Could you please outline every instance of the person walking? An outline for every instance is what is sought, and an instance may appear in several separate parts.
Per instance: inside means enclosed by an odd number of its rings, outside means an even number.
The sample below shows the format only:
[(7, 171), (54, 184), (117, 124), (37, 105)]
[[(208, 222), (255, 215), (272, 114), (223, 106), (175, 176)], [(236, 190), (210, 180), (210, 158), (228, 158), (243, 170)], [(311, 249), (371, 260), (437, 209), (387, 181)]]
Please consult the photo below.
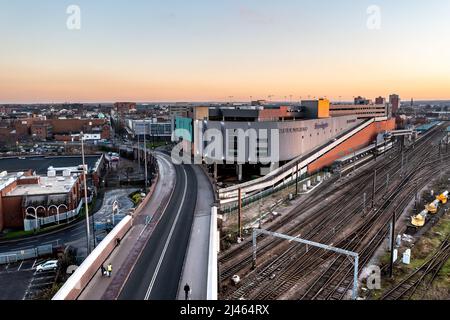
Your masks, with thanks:
[(185, 287), (184, 285), (185, 296), (185, 300), (189, 300), (189, 295), (191, 290), (189, 285), (186, 283)]
[(111, 277), (112, 271), (112, 265), (110, 262), (107, 267), (107, 273), (108, 277)]
[(101, 276), (103, 277), (106, 273), (106, 269), (102, 263), (101, 270)]

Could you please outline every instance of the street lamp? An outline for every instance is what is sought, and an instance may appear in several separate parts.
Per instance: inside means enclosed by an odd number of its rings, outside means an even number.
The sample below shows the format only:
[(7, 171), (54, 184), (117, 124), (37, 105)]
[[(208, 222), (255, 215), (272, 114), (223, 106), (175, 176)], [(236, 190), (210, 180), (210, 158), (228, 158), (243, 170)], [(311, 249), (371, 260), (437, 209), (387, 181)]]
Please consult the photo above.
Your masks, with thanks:
[(87, 193), (86, 168), (84, 150), (84, 144), (83, 139), (84, 141), (84, 136), (83, 132), (80, 133), (81, 145), (82, 154), (83, 174), (84, 192), (85, 204), (86, 222), (87, 242), (87, 255), (91, 254), (90, 253), (90, 238), (89, 217), (88, 200)]
[(119, 209), (119, 205), (117, 199), (118, 198), (116, 198), (113, 204), (112, 211), (112, 223), (114, 228), (115, 224), (115, 215), (116, 211), (118, 214)]
[(144, 130), (144, 168), (145, 182), (145, 186), (147, 192), (147, 145), (146, 143), (147, 123), (145, 123)]

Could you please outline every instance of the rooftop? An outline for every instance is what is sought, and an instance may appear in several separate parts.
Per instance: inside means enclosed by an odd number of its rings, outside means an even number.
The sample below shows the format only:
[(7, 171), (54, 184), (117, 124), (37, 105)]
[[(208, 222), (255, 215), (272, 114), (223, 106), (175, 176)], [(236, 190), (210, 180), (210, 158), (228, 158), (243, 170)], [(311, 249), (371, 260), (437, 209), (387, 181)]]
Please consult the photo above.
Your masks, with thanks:
[[(0, 171), (17, 172), (30, 170), (30, 169), (38, 175), (46, 175), (49, 167), (61, 168), (72, 167), (76, 167), (82, 164), (82, 160), (81, 156), (69, 157), (62, 156), (60, 157), (53, 157), (37, 156), (39, 157), (13, 158), (6, 158), (0, 159)], [(100, 159), (101, 155), (95, 155), (91, 156), (86, 156), (85, 160), (89, 170), (94, 169), (98, 160)]]
[[(39, 177), (39, 183), (35, 184), (31, 184), (19, 185), (14, 189), (10, 192), (5, 195), (7, 196), (40, 195), (60, 194), (64, 194), (69, 192), (72, 188), (76, 182), (78, 178), (77, 176), (63, 177), (59, 176), (53, 177)], [(35, 176), (33, 177), (22, 177), (21, 179), (37, 178)]]
[(23, 172), (8, 172), (4, 171), (0, 173), (0, 190), (4, 189), (6, 187), (13, 182), (23, 176)]

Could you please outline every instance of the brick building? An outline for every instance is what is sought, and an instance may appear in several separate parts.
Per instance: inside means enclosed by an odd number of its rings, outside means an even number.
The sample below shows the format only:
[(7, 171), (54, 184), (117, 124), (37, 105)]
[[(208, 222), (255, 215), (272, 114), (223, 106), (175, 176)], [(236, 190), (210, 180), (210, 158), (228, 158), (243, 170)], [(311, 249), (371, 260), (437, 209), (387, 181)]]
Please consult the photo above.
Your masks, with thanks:
[(78, 134), (81, 132), (91, 134), (100, 134), (101, 139), (109, 139), (111, 132), (109, 123), (107, 119), (52, 119), (48, 120), (51, 125), (53, 134), (55, 135), (55, 140), (60, 141), (71, 141), (72, 139), (71, 135)]
[(33, 219), (47, 217), (75, 209), (79, 205), (82, 196), (81, 187), (82, 176), (78, 173), (74, 173), (69, 170), (58, 176), (49, 172), (48, 176), (37, 176), (32, 174), (31, 170), (27, 172), (9, 173), (5, 171), (0, 174), (0, 231), (4, 229), (18, 229), (23, 228), (25, 219)]
[(47, 121), (37, 121), (32, 124), (30, 129), (31, 131), (31, 136), (36, 139), (45, 140), (49, 139), (53, 137), (52, 124)]
[(125, 114), (136, 111), (136, 103), (132, 102), (116, 102), (118, 103), (114, 103), (113, 108), (117, 113), (121, 114)]

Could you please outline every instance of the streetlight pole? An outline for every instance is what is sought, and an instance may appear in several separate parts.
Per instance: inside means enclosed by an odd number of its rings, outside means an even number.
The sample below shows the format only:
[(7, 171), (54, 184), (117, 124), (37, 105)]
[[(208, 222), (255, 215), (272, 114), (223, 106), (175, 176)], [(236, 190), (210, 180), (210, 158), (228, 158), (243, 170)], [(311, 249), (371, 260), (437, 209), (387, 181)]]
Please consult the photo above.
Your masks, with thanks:
[(141, 172), (140, 161), (140, 145), (139, 132), (137, 135), (137, 142), (138, 146), (137, 150), (138, 148), (137, 153), (138, 163), (139, 173)]
[(146, 135), (147, 129), (146, 131), (147, 126), (145, 122), (144, 131), (144, 169), (145, 179), (145, 183), (146, 193), (147, 191), (147, 150), (146, 139)]
[(84, 144), (83, 139), (84, 141), (84, 135), (82, 131), (80, 135), (81, 141), (82, 156), (83, 170), (83, 176), (84, 190), (85, 206), (86, 222), (87, 242), (87, 255), (91, 254), (90, 253), (90, 238), (89, 217), (88, 200), (87, 193), (86, 168), (84, 150)]

